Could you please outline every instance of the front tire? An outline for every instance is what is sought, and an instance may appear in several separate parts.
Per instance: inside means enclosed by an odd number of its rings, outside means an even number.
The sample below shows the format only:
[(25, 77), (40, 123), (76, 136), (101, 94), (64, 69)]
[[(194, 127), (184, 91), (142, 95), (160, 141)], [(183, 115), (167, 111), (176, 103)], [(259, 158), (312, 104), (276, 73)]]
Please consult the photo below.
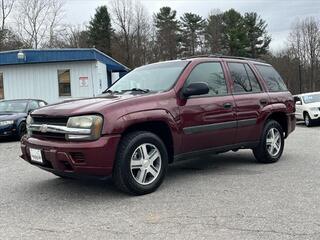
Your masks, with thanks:
[(312, 121), (312, 120), (307, 112), (306, 114), (305, 112), (304, 117), (304, 122), (307, 127), (311, 127), (313, 122)]
[(284, 147), (284, 132), (281, 126), (277, 121), (271, 120), (266, 123), (266, 124), (264, 128), (260, 142), (258, 146), (254, 149), (253, 150), (254, 155), (257, 161), (263, 163), (273, 163), (278, 161), (282, 155)]
[(128, 193), (136, 195), (141, 195), (150, 193), (156, 190), (160, 186), (164, 179), (167, 170), (168, 160), (168, 155), (166, 147), (162, 140), (156, 135), (150, 132), (142, 131), (138, 131), (130, 133), (123, 137), (119, 145), (118, 151), (113, 173), (113, 180), (116, 186), (121, 190)]
[(17, 139), (19, 140), (27, 133), (26, 124), (25, 122), (21, 122), (19, 125), (17, 133)]

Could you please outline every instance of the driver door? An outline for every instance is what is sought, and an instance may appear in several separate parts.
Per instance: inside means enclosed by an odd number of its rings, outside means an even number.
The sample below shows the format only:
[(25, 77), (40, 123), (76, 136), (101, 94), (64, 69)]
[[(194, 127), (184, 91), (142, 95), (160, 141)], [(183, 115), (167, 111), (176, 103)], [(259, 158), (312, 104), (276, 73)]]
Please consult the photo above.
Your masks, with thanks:
[(204, 62), (195, 66), (185, 83), (185, 88), (189, 83), (200, 82), (206, 82), (209, 87), (209, 93), (205, 95), (193, 96), (189, 97), (180, 108), (181, 123), (183, 130), (183, 145), (182, 150), (184, 153), (213, 148), (220, 147), (233, 144), (235, 139), (236, 129), (235, 103), (232, 95), (229, 94), (224, 71), (220, 62)]

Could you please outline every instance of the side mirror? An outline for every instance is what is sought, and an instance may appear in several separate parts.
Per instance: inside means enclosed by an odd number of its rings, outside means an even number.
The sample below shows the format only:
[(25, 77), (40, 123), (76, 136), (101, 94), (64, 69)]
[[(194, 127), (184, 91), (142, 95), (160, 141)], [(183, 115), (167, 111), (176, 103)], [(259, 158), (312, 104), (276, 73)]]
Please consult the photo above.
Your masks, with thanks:
[(296, 103), (294, 104), (298, 105), (302, 105), (302, 102), (300, 101), (296, 101)]
[(29, 109), (28, 111), (28, 115), (33, 111), (36, 109)]
[(182, 94), (185, 98), (187, 98), (191, 96), (198, 95), (203, 95), (208, 93), (209, 92), (209, 88), (207, 83), (201, 82), (197, 82), (195, 83), (190, 83), (187, 87), (183, 89)]

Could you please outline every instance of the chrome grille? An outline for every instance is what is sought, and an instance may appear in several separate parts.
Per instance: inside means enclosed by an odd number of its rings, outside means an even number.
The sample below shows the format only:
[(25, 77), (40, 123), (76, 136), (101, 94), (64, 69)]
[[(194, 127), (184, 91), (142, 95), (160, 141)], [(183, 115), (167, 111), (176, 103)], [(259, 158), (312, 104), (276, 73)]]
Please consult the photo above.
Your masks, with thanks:
[(51, 125), (66, 126), (67, 124), (68, 118), (66, 117), (54, 117), (56, 118), (48, 117), (34, 116), (33, 119), (33, 123), (36, 124), (44, 124)]
[[(44, 125), (63, 126), (63, 127), (67, 125), (68, 118), (66, 117), (55, 117), (37, 116), (32, 116), (33, 121), (32, 125), (37, 125), (39, 126)], [(50, 139), (63, 140), (65, 139), (65, 135), (64, 133), (56, 132), (42, 132), (38, 129), (32, 129), (32, 134), (30, 135), (37, 138)]]

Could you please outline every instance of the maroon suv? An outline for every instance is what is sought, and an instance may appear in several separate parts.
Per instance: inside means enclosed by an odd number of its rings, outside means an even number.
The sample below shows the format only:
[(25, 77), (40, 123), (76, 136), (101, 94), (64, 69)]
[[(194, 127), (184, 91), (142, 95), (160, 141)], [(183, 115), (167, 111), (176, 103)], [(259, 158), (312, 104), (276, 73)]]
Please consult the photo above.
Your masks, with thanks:
[(22, 158), (32, 164), (62, 177), (83, 176), (93, 176), (101, 178), (111, 175), (115, 183), (121, 190), (135, 194), (145, 194), (154, 191), (163, 181), (169, 163), (195, 155), (224, 152), (230, 150), (251, 149), (258, 162), (269, 163), (275, 162), (281, 157), (284, 146), (284, 139), (295, 129), (294, 100), (280, 76), (271, 65), (262, 62), (249, 59), (218, 56), (211, 56), (156, 63), (140, 67), (130, 72), (115, 83), (99, 97), (65, 102), (45, 107), (35, 111), (27, 119), (28, 134), (21, 140)]

